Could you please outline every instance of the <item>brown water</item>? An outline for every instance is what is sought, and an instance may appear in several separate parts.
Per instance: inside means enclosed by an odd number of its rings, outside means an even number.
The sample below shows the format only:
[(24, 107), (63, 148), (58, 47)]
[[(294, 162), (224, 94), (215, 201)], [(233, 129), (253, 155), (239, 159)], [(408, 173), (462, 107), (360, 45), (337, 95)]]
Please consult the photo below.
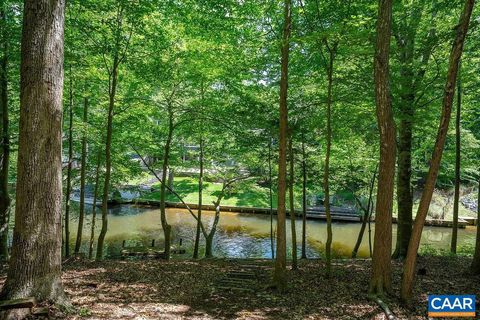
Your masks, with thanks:
[[(219, 257), (240, 258), (271, 258), (270, 233), (270, 219), (269, 215), (222, 212), (214, 242), (214, 254)], [(154, 238), (159, 250), (163, 248), (163, 234), (160, 221), (160, 212), (159, 208), (139, 207), (128, 204), (110, 209), (105, 252), (107, 256), (114, 257), (119, 255), (123, 241), (126, 240), (128, 246), (142, 245), (149, 246)], [(172, 226), (173, 243), (178, 246), (181, 238), (183, 247), (188, 253), (177, 257), (190, 257), (192, 253), (196, 227), (196, 222), (187, 210), (171, 208), (167, 210), (167, 220)], [(332, 249), (336, 257), (349, 257), (356, 241), (361, 223), (333, 223), (333, 240)], [(307, 220), (307, 257), (318, 257), (322, 255), (326, 238), (326, 225), (325, 221)], [(425, 227), (422, 236), (422, 246), (427, 245), (436, 249), (448, 249), (450, 244), (451, 232), (450, 228), (430, 227)], [(458, 247), (474, 245), (476, 230), (473, 226), (459, 230)], [(88, 210), (83, 233), (82, 251), (87, 253), (87, 242), (90, 235), (91, 221), (91, 215)], [(359, 253), (360, 257), (369, 257), (368, 232), (367, 228)], [(209, 231), (215, 213), (204, 210), (202, 216), (205, 226)], [(300, 255), (302, 221), (298, 218), (296, 223), (298, 251)], [(72, 244), (76, 235), (77, 221), (72, 221), (70, 225)], [(290, 222), (287, 221), (287, 242), (289, 254), (291, 251), (291, 245)], [(101, 219), (97, 210), (96, 238), (100, 229)], [(394, 240), (395, 244), (396, 225), (394, 225)], [(374, 224), (372, 224), (372, 239), (374, 232)]]

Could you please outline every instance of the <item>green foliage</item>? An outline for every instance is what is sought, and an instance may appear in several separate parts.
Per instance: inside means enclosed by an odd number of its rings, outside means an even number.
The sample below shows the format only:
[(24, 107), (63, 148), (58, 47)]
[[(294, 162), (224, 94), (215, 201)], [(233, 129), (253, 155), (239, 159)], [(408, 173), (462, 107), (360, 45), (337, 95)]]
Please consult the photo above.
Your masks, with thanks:
[[(149, 160), (156, 171), (160, 168), (170, 115), (175, 126), (169, 165), (180, 170), (198, 168), (198, 147), (200, 139), (204, 140), (206, 170), (213, 170), (228, 163), (256, 177), (262, 190), (259, 203), (268, 206), (269, 200), (264, 194), (270, 183), (268, 164), (271, 144), (272, 186), (276, 187), (277, 163), (279, 52), (282, 9), (276, 2), (254, 1), (211, 1), (76, 0), (67, 2), (65, 38), (65, 77), (64, 106), (68, 109), (69, 85), (72, 80), (74, 108), (74, 160), (80, 159), (81, 138), (86, 132), (88, 143), (87, 168), (88, 185), (94, 183), (98, 155), (103, 173), (105, 132), (111, 75), (115, 55), (122, 56), (115, 102), (112, 149), (113, 165), (111, 184), (113, 188), (139, 181), (146, 171), (134, 158), (137, 151)], [(326, 61), (328, 45), (338, 43), (333, 73), (331, 190), (335, 193), (349, 192), (365, 199), (370, 179), (378, 161), (378, 141), (372, 77), (373, 46), (376, 5), (368, 1), (332, 1), (302, 0), (294, 4), (289, 85), (289, 117), (295, 155), (295, 197), (301, 197), (302, 144), (305, 151), (308, 190), (310, 194), (323, 195), (321, 179), (325, 151)], [(399, 110), (400, 96), (404, 95), (401, 38), (410, 33), (414, 34), (412, 71), (426, 73), (416, 87), (412, 164), (413, 188), (421, 188), (428, 166), (437, 128), (453, 25), (461, 6), (458, 1), (421, 2), (399, 1), (395, 3), (391, 58), (392, 95), (397, 124), (403, 119)], [(480, 155), (479, 75), (476, 71), (479, 59), (478, 27), (472, 27), (465, 49), (461, 72), (463, 90), (462, 119), (462, 181), (468, 184), (478, 179)], [(15, 168), (18, 121), (19, 46), (22, 8), (19, 1), (7, 1), (10, 54), (9, 78), (12, 149), (11, 182), (15, 180)], [(450, 188), (454, 183), (454, 129), (450, 128), (438, 181), (439, 188)], [(85, 97), (89, 107), (87, 124), (82, 121)], [(430, 47), (432, 51), (425, 64), (422, 59), (425, 49)], [(78, 187), (79, 169), (75, 166), (73, 184)], [(237, 186), (231, 193), (239, 192), (243, 186)], [(244, 204), (255, 203), (246, 196)]]

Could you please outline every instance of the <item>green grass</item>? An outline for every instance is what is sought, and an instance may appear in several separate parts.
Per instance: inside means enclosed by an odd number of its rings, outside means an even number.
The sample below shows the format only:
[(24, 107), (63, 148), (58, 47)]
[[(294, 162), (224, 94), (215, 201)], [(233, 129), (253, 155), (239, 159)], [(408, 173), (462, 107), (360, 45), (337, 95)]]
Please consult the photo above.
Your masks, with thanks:
[[(268, 188), (262, 187), (250, 180), (235, 185), (226, 195), (220, 204), (227, 206), (269, 207), (269, 192)], [(174, 189), (186, 203), (198, 204), (198, 179), (193, 177), (176, 177), (174, 180)], [(222, 189), (222, 184), (213, 182), (204, 182), (203, 187), (203, 196), (202, 198), (203, 204), (211, 204), (216, 200)], [(160, 194), (159, 190), (160, 184), (158, 183), (153, 185), (154, 191), (150, 193), (143, 195), (141, 199), (150, 200), (159, 200)], [(169, 193), (167, 196), (167, 201), (175, 202), (179, 202), (178, 198), (173, 194)], [(272, 199), (275, 207), (277, 200), (275, 192)]]

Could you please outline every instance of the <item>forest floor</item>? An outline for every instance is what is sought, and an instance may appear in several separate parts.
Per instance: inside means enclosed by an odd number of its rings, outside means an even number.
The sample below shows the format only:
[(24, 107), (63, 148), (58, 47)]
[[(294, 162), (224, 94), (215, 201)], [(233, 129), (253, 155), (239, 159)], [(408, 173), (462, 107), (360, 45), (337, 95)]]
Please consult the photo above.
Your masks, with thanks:
[[(384, 313), (377, 305), (369, 301), (366, 294), (370, 273), (370, 260), (335, 260), (333, 268), (333, 275), (329, 280), (324, 277), (324, 263), (319, 260), (301, 260), (297, 271), (288, 271), (289, 289), (283, 294), (268, 289), (271, 262), (264, 260), (229, 260), (169, 261), (150, 260), (93, 262), (78, 260), (65, 264), (63, 278), (65, 289), (76, 310), (68, 314), (55, 310), (55, 318), (78, 319), (281, 319), (384, 319)], [(397, 296), (393, 296), (387, 303), (399, 319), (426, 319), (427, 294), (480, 294), (480, 277), (467, 274), (470, 259), (461, 257), (420, 257), (418, 267), (426, 269), (426, 275), (417, 275), (417, 285), (415, 289), (415, 299), (412, 310), (401, 307), (397, 301)], [(247, 280), (238, 284), (248, 290), (231, 291), (219, 289), (219, 279), (225, 278), (226, 274), (246, 262), (261, 271), (257, 287), (252, 287)], [(400, 280), (401, 263), (394, 262), (394, 293), (398, 296)]]

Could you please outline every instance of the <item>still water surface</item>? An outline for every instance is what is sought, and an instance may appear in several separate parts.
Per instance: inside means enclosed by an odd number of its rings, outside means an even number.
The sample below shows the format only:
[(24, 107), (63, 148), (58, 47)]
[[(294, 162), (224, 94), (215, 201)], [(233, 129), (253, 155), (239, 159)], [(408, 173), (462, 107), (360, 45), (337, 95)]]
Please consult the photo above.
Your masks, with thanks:
[[(270, 219), (269, 215), (222, 212), (214, 242), (214, 254), (218, 257), (241, 258), (271, 258), (270, 231)], [(136, 246), (141, 245), (150, 246), (153, 238), (160, 251), (163, 247), (163, 234), (160, 221), (160, 209), (156, 208), (130, 205), (122, 205), (110, 209), (109, 214), (105, 253), (108, 257), (115, 257), (120, 254), (122, 243), (125, 239), (127, 246)], [(191, 257), (196, 227), (196, 220), (184, 209), (168, 208), (167, 213), (167, 220), (172, 226), (173, 244), (178, 245), (181, 238), (183, 247), (188, 252), (184, 255), (174, 257)], [(333, 240), (332, 249), (336, 257), (349, 257), (356, 241), (361, 223), (333, 223)], [(324, 250), (324, 245), (326, 241), (326, 225), (325, 221), (307, 220), (307, 257), (320, 257)], [(422, 236), (422, 245), (428, 245), (437, 249), (448, 249), (451, 237), (451, 232), (450, 228), (430, 227), (425, 227)], [(468, 227), (459, 231), (459, 246), (473, 245), (475, 238), (475, 227)], [(82, 251), (87, 252), (91, 223), (91, 206), (87, 211), (83, 234)], [(367, 228), (359, 253), (360, 257), (369, 257), (368, 232)], [(208, 230), (213, 222), (214, 212), (203, 211), (202, 216), (205, 226)], [(302, 221), (298, 218), (296, 222), (298, 251), (300, 255)], [(72, 220), (70, 227), (71, 246), (75, 241), (77, 226), (77, 220)], [(291, 250), (290, 222), (287, 221), (287, 242), (289, 254)], [(101, 221), (100, 217), (101, 212), (97, 209), (96, 237), (98, 237)], [(78, 214), (78, 209), (75, 204), (73, 215)], [(373, 237), (374, 224), (372, 224), (372, 239)], [(393, 225), (394, 232), (397, 225)], [(396, 231), (394, 234), (394, 244)]]

